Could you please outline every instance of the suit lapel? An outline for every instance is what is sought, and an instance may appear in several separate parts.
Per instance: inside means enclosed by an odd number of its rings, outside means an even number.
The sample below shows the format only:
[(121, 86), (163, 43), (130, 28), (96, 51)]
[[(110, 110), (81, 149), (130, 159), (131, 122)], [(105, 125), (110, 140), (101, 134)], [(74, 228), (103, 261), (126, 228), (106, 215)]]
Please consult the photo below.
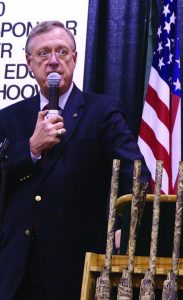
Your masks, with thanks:
[(64, 126), (66, 129), (66, 134), (63, 136), (62, 141), (62, 147), (68, 142), (72, 135), (79, 122), (80, 119), (83, 113), (84, 103), (84, 99), (82, 93), (74, 86), (73, 90), (67, 102), (63, 112)]
[(40, 99), (39, 95), (36, 95), (36, 96), (30, 99), (26, 99), (22, 101), (23, 106), (24, 105), (21, 109), (22, 113), (22, 117), (25, 118), (25, 125), (28, 129), (28, 136), (32, 135), (33, 131), (34, 131), (37, 120), (39, 109), (40, 111)]

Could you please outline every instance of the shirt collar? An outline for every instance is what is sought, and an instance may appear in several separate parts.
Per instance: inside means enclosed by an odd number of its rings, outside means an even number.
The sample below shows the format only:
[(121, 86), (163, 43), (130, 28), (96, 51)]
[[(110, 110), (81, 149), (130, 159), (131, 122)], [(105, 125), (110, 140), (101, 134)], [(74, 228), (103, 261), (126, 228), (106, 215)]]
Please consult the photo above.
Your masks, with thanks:
[[(68, 99), (73, 88), (73, 82), (72, 82), (70, 87), (64, 94), (59, 97), (59, 107), (63, 110)], [(45, 97), (41, 92), (40, 90), (40, 110), (44, 110), (43, 109), (48, 103), (49, 102), (47, 98), (45, 98)]]

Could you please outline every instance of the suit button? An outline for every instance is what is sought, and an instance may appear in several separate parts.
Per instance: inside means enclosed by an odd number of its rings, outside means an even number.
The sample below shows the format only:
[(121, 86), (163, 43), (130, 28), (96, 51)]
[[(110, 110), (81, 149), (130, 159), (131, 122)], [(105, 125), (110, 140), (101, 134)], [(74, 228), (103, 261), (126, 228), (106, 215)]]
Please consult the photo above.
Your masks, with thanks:
[(38, 202), (42, 201), (41, 200), (41, 196), (40, 195), (36, 195), (35, 197), (35, 201)]
[(25, 235), (28, 236), (30, 236), (31, 232), (30, 234), (30, 230), (26, 229), (25, 231)]

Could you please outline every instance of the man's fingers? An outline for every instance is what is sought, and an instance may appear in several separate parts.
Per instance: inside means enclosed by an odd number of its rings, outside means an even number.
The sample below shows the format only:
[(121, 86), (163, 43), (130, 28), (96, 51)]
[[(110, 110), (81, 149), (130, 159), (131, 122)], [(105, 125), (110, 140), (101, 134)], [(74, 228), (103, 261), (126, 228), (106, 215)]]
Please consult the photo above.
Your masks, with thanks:
[(56, 133), (56, 136), (60, 138), (60, 137), (66, 133), (66, 129), (64, 128), (60, 129), (58, 129)]
[(48, 110), (43, 110), (45, 111), (39, 111), (38, 116), (37, 122), (42, 121), (43, 121), (45, 117), (47, 114)]
[(53, 124), (60, 122), (63, 122), (63, 119), (60, 115), (56, 114), (55, 115), (51, 115), (53, 116), (47, 118), (46, 116), (46, 118), (48, 121), (49, 122)]

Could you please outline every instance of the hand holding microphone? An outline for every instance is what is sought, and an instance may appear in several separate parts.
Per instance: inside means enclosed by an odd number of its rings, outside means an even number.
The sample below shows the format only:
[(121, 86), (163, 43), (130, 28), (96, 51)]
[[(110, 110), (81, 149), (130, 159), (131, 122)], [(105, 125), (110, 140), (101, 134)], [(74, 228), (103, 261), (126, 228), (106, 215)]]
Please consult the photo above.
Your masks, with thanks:
[(49, 99), (48, 112), (44, 111), (39, 112), (37, 121), (35, 129), (33, 134), (30, 140), (30, 147), (31, 151), (35, 156), (40, 155), (44, 151), (49, 149), (60, 142), (60, 138), (66, 131), (64, 127), (63, 120), (62, 116), (60, 116), (58, 102), (59, 104), (59, 86), (61, 78), (61, 75), (55, 72), (48, 74), (47, 78), (49, 86)]

